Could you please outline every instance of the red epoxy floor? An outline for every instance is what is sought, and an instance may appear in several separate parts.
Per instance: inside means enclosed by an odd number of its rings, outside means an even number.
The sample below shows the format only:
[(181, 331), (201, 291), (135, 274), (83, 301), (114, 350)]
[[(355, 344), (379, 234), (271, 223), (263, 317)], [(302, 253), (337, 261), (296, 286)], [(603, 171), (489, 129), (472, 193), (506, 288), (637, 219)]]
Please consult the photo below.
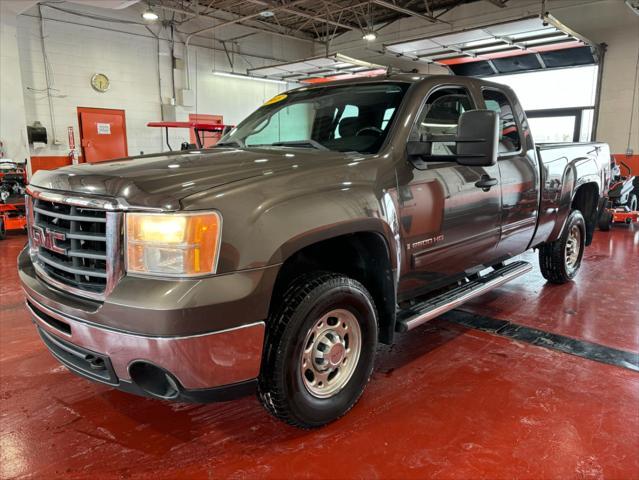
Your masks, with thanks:
[[(13, 261), (25, 239), (16, 235), (0, 243), (0, 372), (1, 380), (0, 439), (0, 477), (5, 478), (271, 478), (406, 478), (639, 479), (639, 373), (472, 330), (438, 320), (401, 337), (395, 347), (380, 347), (376, 372), (360, 403), (344, 418), (324, 429), (310, 432), (295, 430), (270, 418), (253, 397), (223, 404), (185, 405), (138, 398), (80, 379), (59, 366), (41, 344), (23, 306)], [(475, 312), (635, 352), (639, 350), (639, 299), (637, 295), (639, 228), (615, 227), (611, 233), (597, 233), (595, 246), (587, 250), (585, 267), (574, 284), (548, 288), (535, 272), (465, 307)]]

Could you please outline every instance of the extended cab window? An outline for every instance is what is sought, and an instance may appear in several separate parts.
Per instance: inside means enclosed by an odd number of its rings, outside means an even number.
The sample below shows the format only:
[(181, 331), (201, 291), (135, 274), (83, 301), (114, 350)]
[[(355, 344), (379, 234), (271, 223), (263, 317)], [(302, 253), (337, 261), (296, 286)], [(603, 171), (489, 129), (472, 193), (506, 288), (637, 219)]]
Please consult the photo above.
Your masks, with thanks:
[(516, 152), (520, 150), (520, 137), (512, 106), (504, 94), (495, 90), (483, 90), (483, 96), (487, 109), (497, 112), (500, 116), (500, 129), (499, 152), (502, 153)]
[(473, 108), (470, 96), (463, 88), (445, 88), (434, 92), (427, 98), (417, 123), (410, 135), (410, 139), (414, 141), (427, 141), (429, 136), (451, 135), (451, 142), (433, 142), (431, 154), (436, 155), (454, 155), (456, 145), (452, 138), (456, 135), (460, 117), (462, 113)]
[(218, 142), (219, 146), (235, 145), (244, 148), (257, 147), (261, 148), (280, 147), (313, 148), (345, 152), (376, 153), (382, 145), (409, 84), (384, 82), (352, 85), (306, 88), (282, 94), (260, 108)]

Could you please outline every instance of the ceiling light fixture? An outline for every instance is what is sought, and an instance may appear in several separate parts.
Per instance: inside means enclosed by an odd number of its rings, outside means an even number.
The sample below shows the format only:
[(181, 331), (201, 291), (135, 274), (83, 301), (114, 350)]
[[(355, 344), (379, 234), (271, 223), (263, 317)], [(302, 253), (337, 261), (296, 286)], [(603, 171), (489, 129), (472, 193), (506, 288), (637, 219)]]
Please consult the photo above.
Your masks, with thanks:
[(374, 31), (370, 31), (366, 33), (362, 36), (363, 40), (365, 40), (370, 42), (376, 40), (377, 36), (375, 32)]
[(155, 21), (159, 19), (159, 15), (152, 10), (150, 3), (148, 7), (142, 14), (142, 18), (147, 21)]
[(266, 10), (259, 13), (259, 16), (263, 18), (270, 18), (274, 16), (275, 14), (274, 12), (269, 10)]

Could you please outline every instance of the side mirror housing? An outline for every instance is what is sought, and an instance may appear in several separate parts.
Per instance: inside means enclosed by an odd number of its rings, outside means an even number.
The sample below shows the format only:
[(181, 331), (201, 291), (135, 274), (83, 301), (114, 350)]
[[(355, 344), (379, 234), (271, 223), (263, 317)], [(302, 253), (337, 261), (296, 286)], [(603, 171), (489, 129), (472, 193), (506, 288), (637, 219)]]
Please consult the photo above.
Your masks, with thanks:
[(407, 153), (409, 157), (426, 157), (430, 156), (432, 148), (432, 143), (427, 141), (408, 141), (406, 145)]
[[(460, 117), (456, 136), (449, 135), (435, 136), (430, 136), (421, 141), (408, 141), (406, 146), (407, 156), (416, 157), (424, 161), (448, 161), (455, 159), (460, 165), (475, 166), (490, 166), (496, 164), (498, 156), (499, 134), (499, 114), (490, 110), (470, 110), (463, 113)], [(455, 152), (447, 155), (437, 155), (432, 153), (434, 142), (456, 143)]]
[(490, 166), (496, 164), (498, 155), (499, 135), (500, 122), (498, 113), (491, 110), (470, 110), (463, 113), (460, 117), (458, 129), (458, 135), (456, 139), (457, 145), (457, 162), (462, 165), (475, 166)]

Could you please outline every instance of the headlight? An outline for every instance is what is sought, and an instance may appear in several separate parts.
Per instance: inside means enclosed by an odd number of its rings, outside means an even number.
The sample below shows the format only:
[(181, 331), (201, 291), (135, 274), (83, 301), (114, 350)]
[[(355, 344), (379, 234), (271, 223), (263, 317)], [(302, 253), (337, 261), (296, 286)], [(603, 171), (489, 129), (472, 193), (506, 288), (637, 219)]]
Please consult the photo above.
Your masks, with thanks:
[(128, 273), (134, 273), (161, 276), (194, 276), (215, 273), (221, 235), (221, 216), (215, 212), (177, 214), (170, 213), (164, 214), (130, 213), (126, 214), (126, 241), (127, 245), (126, 266)]

